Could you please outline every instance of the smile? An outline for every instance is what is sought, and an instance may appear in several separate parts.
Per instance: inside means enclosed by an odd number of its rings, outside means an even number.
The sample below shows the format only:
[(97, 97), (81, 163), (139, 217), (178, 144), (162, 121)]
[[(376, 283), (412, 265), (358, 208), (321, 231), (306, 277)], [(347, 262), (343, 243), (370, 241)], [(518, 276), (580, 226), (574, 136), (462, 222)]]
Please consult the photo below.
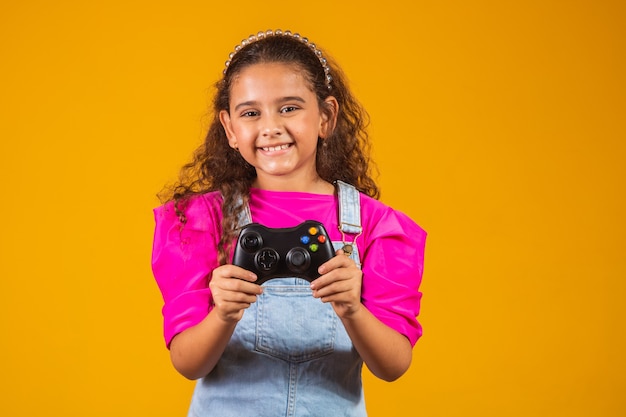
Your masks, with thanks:
[(291, 145), (292, 144), (284, 144), (282, 145), (270, 147), (262, 147), (261, 149), (266, 152), (274, 152), (276, 151), (288, 149)]

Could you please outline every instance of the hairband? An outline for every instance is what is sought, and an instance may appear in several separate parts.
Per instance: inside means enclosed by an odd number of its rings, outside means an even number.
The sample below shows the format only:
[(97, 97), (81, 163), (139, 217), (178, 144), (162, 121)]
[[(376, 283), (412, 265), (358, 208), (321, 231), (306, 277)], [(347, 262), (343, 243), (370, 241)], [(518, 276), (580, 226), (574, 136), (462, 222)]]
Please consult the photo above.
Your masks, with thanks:
[(240, 44), (235, 46), (233, 52), (229, 53), (229, 58), (225, 64), (226, 68), (222, 71), (225, 75), (233, 57), (244, 47), (255, 42), (271, 36), (287, 36), (300, 41), (310, 47), (319, 60), (325, 73), (325, 82), (328, 88), (331, 89), (332, 76), (330, 74), (330, 69), (325, 58), (323, 56), (321, 50), (318, 49), (314, 43), (310, 43), (306, 37), (302, 37), (299, 33), (293, 33), (288, 30), (283, 32), (281, 29), (274, 30), (260, 31), (255, 35), (251, 35), (247, 38), (242, 40)]

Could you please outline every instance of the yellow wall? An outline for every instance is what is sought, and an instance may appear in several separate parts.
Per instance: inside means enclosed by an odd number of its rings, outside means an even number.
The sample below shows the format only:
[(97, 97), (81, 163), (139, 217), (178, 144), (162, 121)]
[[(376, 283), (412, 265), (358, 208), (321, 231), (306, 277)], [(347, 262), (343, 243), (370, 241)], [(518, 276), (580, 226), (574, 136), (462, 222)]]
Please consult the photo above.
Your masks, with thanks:
[(620, 1), (398, 1), (377, 5), (351, 1), (283, 2), (216, 2), (108, 1), (22, 1), (3, 4), (0, 14), (0, 219), (0, 366), (3, 384), (0, 396), (1, 416), (184, 416), (192, 385), (173, 371), (161, 338), (160, 297), (149, 268), (155, 193), (171, 179), (202, 137), (211, 83), (219, 76), (229, 51), (242, 37), (263, 28), (288, 28), (299, 31), (334, 55), (344, 66), (359, 97), (369, 109), (384, 201), (408, 213), (429, 231), (422, 319), (426, 333), (415, 349), (413, 366), (406, 376), (391, 385), (365, 375), (370, 416), (622, 416), (626, 414), (625, 313), (626, 272), (625, 181), (626, 177), (625, 6)]

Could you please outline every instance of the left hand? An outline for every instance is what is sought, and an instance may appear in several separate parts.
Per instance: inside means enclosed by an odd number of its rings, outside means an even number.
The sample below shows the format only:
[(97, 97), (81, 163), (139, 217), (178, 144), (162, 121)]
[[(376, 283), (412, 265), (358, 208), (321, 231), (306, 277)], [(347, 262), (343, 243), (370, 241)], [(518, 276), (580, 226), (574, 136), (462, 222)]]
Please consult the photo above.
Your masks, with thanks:
[(341, 318), (348, 318), (357, 312), (362, 306), (361, 300), (362, 272), (356, 265), (354, 261), (350, 258), (340, 249), (336, 251), (336, 256), (319, 267), (318, 272), (322, 275), (311, 283), (311, 288), (313, 291), (313, 297), (321, 299), (323, 303), (331, 302), (336, 314)]

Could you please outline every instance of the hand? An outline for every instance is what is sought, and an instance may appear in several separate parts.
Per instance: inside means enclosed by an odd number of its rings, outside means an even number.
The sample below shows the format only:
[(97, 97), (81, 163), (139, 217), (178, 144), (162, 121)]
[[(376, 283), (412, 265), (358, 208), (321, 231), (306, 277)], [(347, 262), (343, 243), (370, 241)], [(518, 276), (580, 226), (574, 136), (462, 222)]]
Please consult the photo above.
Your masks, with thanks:
[(314, 298), (320, 298), (323, 303), (331, 302), (335, 311), (340, 318), (347, 318), (358, 312), (362, 306), (361, 299), (362, 273), (353, 260), (351, 259), (340, 249), (336, 252), (336, 256), (319, 267), (318, 272), (322, 275), (311, 283)]
[(257, 278), (255, 274), (240, 267), (228, 264), (220, 266), (213, 270), (209, 286), (211, 290), (215, 313), (217, 313), (218, 317), (225, 322), (238, 322), (242, 317), (244, 312), (257, 298), (262, 292), (262, 287), (254, 283)]

